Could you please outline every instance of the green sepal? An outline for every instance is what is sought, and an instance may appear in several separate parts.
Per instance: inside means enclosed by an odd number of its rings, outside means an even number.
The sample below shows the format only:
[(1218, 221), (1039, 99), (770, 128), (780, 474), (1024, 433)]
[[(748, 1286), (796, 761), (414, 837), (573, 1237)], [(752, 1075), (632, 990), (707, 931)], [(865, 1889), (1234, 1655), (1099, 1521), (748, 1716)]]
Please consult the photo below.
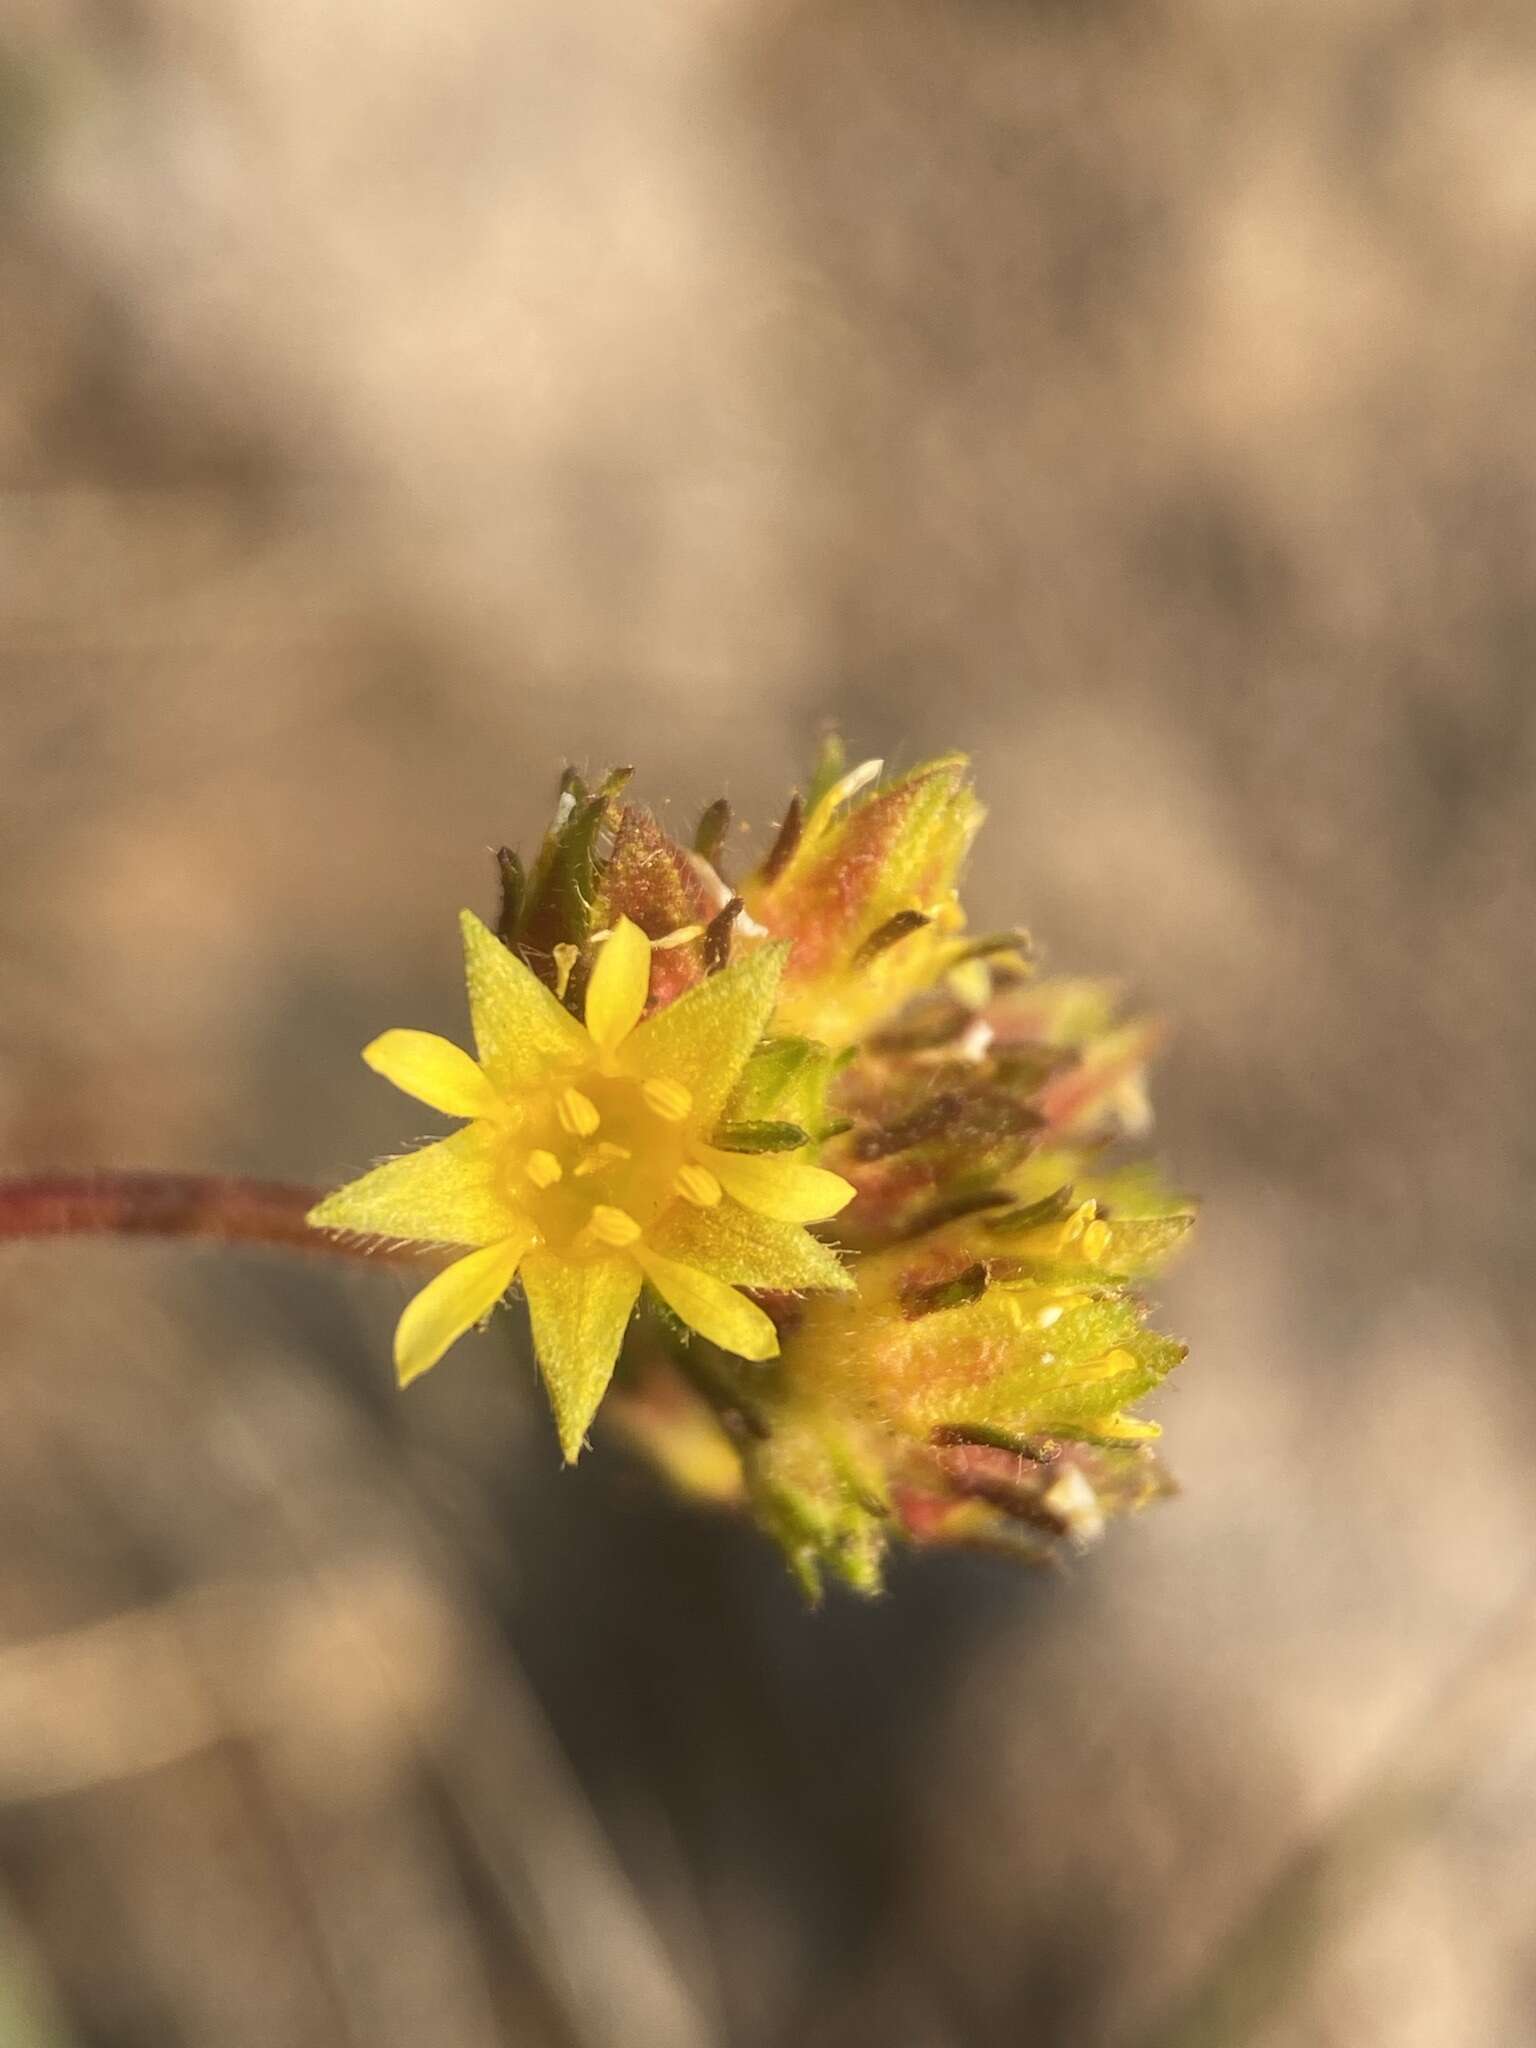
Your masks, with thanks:
[(501, 894), (499, 911), (495, 927), (496, 934), (507, 946), (515, 945), (527, 898), (527, 874), (521, 859), (514, 849), (503, 845), (496, 853)]
[(794, 1125), (818, 1138), (829, 1121), (826, 1105), (827, 1090), (843, 1059), (812, 1039), (786, 1036), (767, 1041), (756, 1049), (745, 1067), (727, 1107), (727, 1120), (734, 1125), (773, 1124)]
[(793, 972), (812, 976), (833, 964), (848, 966), (862, 943), (900, 914), (925, 907), (951, 889), (983, 813), (970, 790), (967, 760), (954, 754), (931, 761), (828, 812), (826, 805), (839, 777), (819, 769), (799, 834), (786, 851), (783, 831), (748, 897), (749, 909), (773, 930), (803, 934)]
[(1104, 1263), (1130, 1274), (1139, 1274), (1158, 1264), (1181, 1242), (1195, 1222), (1194, 1212), (1132, 1218), (1106, 1217), (1104, 1221), (1110, 1235)]
[(818, 1604), (826, 1575), (867, 1596), (879, 1592), (890, 1531), (890, 1507), (883, 1474), (873, 1458), (859, 1448), (851, 1433), (828, 1417), (812, 1413), (783, 1419), (771, 1435), (744, 1447), (743, 1464), (750, 1499), (760, 1526), (777, 1542), (809, 1603)]
[(1128, 1275), (1084, 1260), (1027, 1255), (993, 1257), (990, 1262), (992, 1276), (996, 1284), (1005, 1288), (1032, 1286), (1051, 1290), (1072, 1289), (1103, 1297), (1122, 1291)]

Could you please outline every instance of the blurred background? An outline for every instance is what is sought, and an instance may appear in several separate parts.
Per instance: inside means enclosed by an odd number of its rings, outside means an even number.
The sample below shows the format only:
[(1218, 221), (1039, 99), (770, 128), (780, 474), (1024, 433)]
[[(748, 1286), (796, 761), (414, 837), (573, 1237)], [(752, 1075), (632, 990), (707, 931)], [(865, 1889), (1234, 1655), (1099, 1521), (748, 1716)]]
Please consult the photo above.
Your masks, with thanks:
[(422, 2048), (1236, 2048), (1455, 2048), (1536, 2041), (1536, 1526), (1529, 1482), (1536, 600), (1536, 15), (1520, 0), (1455, 9), (1399, 0), (857, 0), (823, 5), (446, 0), (9, 0), (0, 63), (0, 1167), (199, 1166), (335, 1182), (400, 1142), (399, 1104), (356, 1060), (384, 1024), (461, 1029), (455, 910), (492, 902), (492, 845), (536, 840), (562, 763), (636, 763), (638, 792), (684, 822), (721, 790), (767, 829), (826, 721), (897, 765), (965, 747), (992, 812), (968, 892), (981, 924), (1023, 917), (1058, 967), (1112, 973), (1178, 1026), (1154, 1087), (1162, 1155), (1208, 1210), (1162, 1316), (1193, 1350), (1159, 1407), (1185, 1493), (1059, 1576), (948, 1556), (902, 1561), (885, 1601), (806, 1611), (761, 1538), (671, 1503), (612, 1441), (565, 1474), (510, 1321), (399, 1401), (387, 1351), (408, 1274), (113, 1243), (0, 1248), (0, 2040), (9, 2048)]

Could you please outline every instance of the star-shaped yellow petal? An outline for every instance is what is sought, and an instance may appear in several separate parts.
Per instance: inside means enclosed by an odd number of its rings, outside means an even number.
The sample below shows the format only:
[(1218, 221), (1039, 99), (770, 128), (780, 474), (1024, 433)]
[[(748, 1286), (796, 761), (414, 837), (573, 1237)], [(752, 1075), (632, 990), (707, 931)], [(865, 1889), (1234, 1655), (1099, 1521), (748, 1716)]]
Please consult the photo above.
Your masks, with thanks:
[(755, 1046), (767, 1031), (788, 950), (772, 944), (701, 983), (665, 1009), (659, 1010), (634, 1031), (624, 1050), (636, 1072), (680, 1080), (690, 1089), (697, 1123), (712, 1126), (722, 1114), (734, 1086)]
[(312, 1226), (385, 1240), (468, 1246), (484, 1246), (508, 1237), (512, 1226), (509, 1209), (497, 1175), (506, 1142), (497, 1126), (475, 1122), (443, 1139), (381, 1165), (328, 1196), (307, 1217)]
[(473, 913), (464, 910), (461, 919), (472, 1027), (481, 1065), (493, 1086), (505, 1096), (538, 1084), (551, 1067), (564, 1061), (579, 1062), (590, 1055), (590, 1042), (582, 1027), (515, 953), (502, 943)]
[(375, 1169), (323, 1201), (309, 1218), (317, 1227), (472, 1249), (426, 1286), (401, 1317), (395, 1348), (401, 1382), (420, 1376), (519, 1280), (528, 1300), (534, 1343), (566, 1458), (575, 1458), (612, 1374), (635, 1303), (646, 1284), (699, 1336), (747, 1359), (768, 1359), (779, 1347), (775, 1322), (742, 1288), (788, 1293), (847, 1284), (839, 1256), (802, 1227), (835, 1214), (852, 1194), (848, 1184), (800, 1156), (739, 1154), (715, 1145), (716, 1127), (746, 1063), (771, 1025), (786, 949), (768, 944), (645, 1018), (653, 946), (637, 925), (621, 915), (598, 946), (586, 984), (585, 1025), (478, 918), (462, 917), (475, 1057), (426, 1032), (388, 1030), (366, 1048), (367, 1063), (411, 1096), (467, 1123), (454, 1135)]
[(567, 1461), (575, 1461), (612, 1374), (642, 1283), (642, 1272), (633, 1259), (618, 1255), (576, 1265), (536, 1251), (525, 1262), (522, 1277), (532, 1324), (535, 1350), (554, 1411), (561, 1448)]
[(511, 1286), (529, 1239), (525, 1233), (468, 1254), (441, 1272), (411, 1300), (398, 1323), (394, 1346), (397, 1375), (402, 1388), (429, 1369), (458, 1338), (488, 1315)]

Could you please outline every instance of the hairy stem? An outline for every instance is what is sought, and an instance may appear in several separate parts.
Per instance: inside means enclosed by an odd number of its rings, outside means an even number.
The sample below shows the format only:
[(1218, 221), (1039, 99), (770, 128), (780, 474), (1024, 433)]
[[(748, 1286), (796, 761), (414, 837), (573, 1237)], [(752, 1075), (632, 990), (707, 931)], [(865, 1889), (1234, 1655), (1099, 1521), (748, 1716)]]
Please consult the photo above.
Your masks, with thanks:
[(151, 1236), (230, 1244), (266, 1245), (346, 1257), (396, 1257), (411, 1256), (310, 1228), (303, 1219), (321, 1193), (307, 1186), (226, 1176), (133, 1171), (0, 1177), (0, 1241), (82, 1235)]

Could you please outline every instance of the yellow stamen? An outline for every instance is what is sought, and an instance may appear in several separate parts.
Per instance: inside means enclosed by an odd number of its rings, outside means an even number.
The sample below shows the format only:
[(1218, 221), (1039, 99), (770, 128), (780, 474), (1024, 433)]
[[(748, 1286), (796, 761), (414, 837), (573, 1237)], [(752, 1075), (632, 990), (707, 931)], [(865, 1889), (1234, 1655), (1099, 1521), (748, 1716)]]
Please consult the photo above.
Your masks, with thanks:
[(561, 1126), (570, 1136), (592, 1137), (599, 1128), (601, 1119), (597, 1108), (590, 1098), (574, 1087), (567, 1087), (562, 1090), (556, 1105), (556, 1115)]
[(680, 1082), (665, 1078), (651, 1078), (643, 1082), (641, 1092), (646, 1104), (656, 1115), (669, 1122), (680, 1122), (687, 1117), (693, 1106), (693, 1098), (690, 1090)]
[(674, 1183), (677, 1192), (690, 1202), (702, 1208), (713, 1208), (721, 1202), (723, 1191), (717, 1178), (705, 1168), (694, 1163), (686, 1163), (678, 1170)]
[(539, 1188), (546, 1189), (563, 1179), (563, 1171), (560, 1161), (551, 1151), (538, 1149), (531, 1152), (526, 1162), (526, 1172), (529, 1179)]
[(695, 923), (679, 927), (651, 942), (654, 948), (660, 950), (672, 950), (692, 942), (703, 935), (704, 927)]
[(586, 1229), (596, 1241), (611, 1248), (620, 1249), (635, 1243), (641, 1235), (640, 1225), (624, 1211), (608, 1205), (598, 1204), (593, 1207)]
[(564, 1002), (573, 969), (579, 956), (579, 948), (570, 943), (558, 943), (551, 949), (556, 972), (555, 993), (558, 1001)]
[(1082, 1250), (1085, 1261), (1096, 1264), (1108, 1249), (1111, 1237), (1109, 1226), (1101, 1221), (1094, 1221), (1085, 1228), (1082, 1237)]
[(1064, 1226), (1062, 1240), (1063, 1245), (1071, 1243), (1081, 1236), (1088, 1224), (1092, 1222), (1096, 1214), (1096, 1201), (1090, 1198), (1079, 1205)]
[(585, 1177), (601, 1171), (610, 1166), (628, 1161), (633, 1156), (630, 1148), (605, 1140), (598, 1143), (574, 1168), (574, 1177)]
[(1037, 1319), (1037, 1323), (1040, 1328), (1050, 1328), (1062, 1318), (1063, 1308), (1058, 1304), (1051, 1304), (1040, 1310)]

